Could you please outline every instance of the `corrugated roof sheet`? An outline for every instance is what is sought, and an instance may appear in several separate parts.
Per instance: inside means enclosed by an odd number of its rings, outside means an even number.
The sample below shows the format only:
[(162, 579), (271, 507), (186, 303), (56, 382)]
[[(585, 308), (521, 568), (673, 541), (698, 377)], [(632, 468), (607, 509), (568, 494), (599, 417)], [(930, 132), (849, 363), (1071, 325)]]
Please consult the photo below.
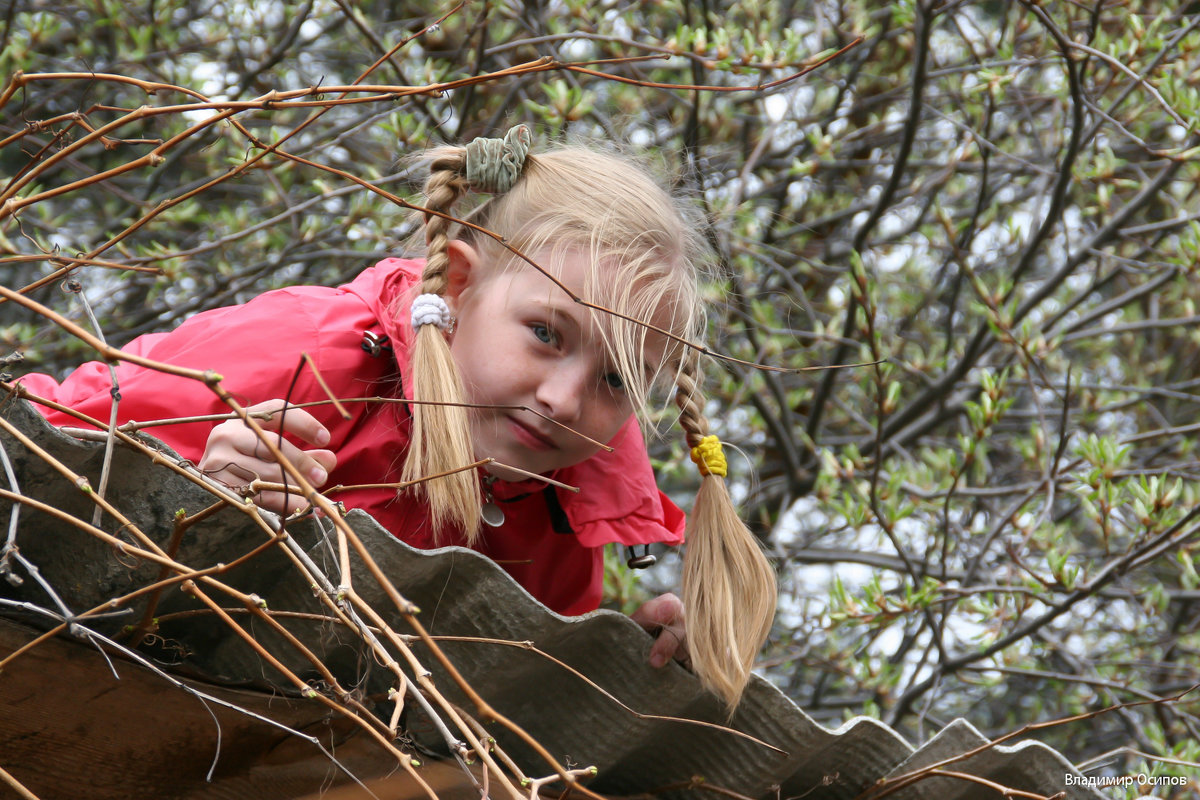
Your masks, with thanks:
[[(650, 638), (625, 616), (607, 611), (566, 619), (542, 607), (490, 560), (459, 547), (423, 552), (404, 545), (360, 512), (347, 518), (377, 563), (421, 610), (419, 617), (433, 635), (471, 638), (439, 643), (475, 690), (565, 762), (598, 769), (586, 786), (602, 794), (625, 796), (661, 791), (660, 797), (693, 797), (697, 781), (750, 797), (804, 797), (810, 800), (855, 798), (877, 783), (987, 745), (987, 740), (965, 721), (955, 721), (918, 750), (877, 719), (856, 718), (833, 730), (822, 727), (765, 680), (755, 678), (726, 730), (722, 708), (677, 664), (657, 671), (645, 662)], [(74, 614), (157, 580), (159, 567), (140, 564), (85, 532), (47, 514), (23, 506), (15, 537), (20, 550)], [(164, 621), (157, 657), (175, 661), (171, 668), (218, 684), (268, 686), (279, 676), (222, 623), (205, 615)], [(108, 495), (134, 522), (161, 543), (169, 539), (176, 510), (195, 512), (213, 503), (210, 493), (128, 447), (117, 447)], [(1070, 798), (1100, 798), (1094, 790), (1067, 784), (1067, 776), (1078, 774), (1065, 758), (1047, 746), (1032, 741), (985, 749), (951, 768), (1011, 788), (1048, 795), (1064, 790)], [(292, 619), (286, 625), (332, 669), (343, 685), (386, 697), (390, 678), (358, 642), (326, 621)], [(299, 575), (280, 547), (274, 547), (221, 576), (232, 586), (262, 596), (272, 610), (322, 614), (311, 583)], [(263, 533), (238, 511), (225, 509), (185, 536), (176, 560), (197, 567), (232, 562), (264, 541)], [(87, 521), (93, 513), (91, 500), (8, 432), (0, 432), (0, 442), (13, 466), (19, 492)], [(79, 442), (51, 428), (23, 401), (8, 401), (3, 417), (73, 471), (96, 480), (103, 455), (100, 444)], [(982, 784), (960, 778), (931, 778), (887, 796), (899, 799), (984, 797)], [(335, 574), (336, 557), (326, 532), (311, 519), (287, 530), (315, 562)], [(7, 617), (31, 620), (18, 603), (54, 608), (38, 582), (27, 578), (19, 587), (1, 583)], [(247, 621), (247, 630), (300, 675), (316, 676), (310, 664), (271, 631)], [(496, 724), (488, 728), (501, 747), (533, 774), (547, 774), (546, 765), (516, 736)], [(374, 608), (393, 606), (356, 560), (354, 586)], [(196, 607), (185, 593), (166, 591), (156, 613), (162, 616)], [(132, 615), (88, 622), (99, 633), (114, 634), (141, 614), (137, 602)], [(415, 711), (407, 721), (414, 736), (438, 744)], [(467, 704), (445, 675), (434, 669), (437, 684), (459, 703)], [(0, 726), (0, 764), (9, 745), (19, 732)], [(2, 504), (0, 522), (9, 520), (8, 505)]]

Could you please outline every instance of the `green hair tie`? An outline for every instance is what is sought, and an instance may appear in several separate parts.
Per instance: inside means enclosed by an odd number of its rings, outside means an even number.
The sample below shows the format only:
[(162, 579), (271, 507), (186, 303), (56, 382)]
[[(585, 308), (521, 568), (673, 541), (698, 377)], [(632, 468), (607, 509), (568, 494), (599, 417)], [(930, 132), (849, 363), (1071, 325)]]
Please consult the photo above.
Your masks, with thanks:
[(465, 170), (467, 182), (477, 191), (493, 193), (504, 193), (510, 190), (522, 173), (531, 141), (531, 133), (526, 125), (517, 125), (509, 130), (503, 139), (478, 137), (466, 146)]

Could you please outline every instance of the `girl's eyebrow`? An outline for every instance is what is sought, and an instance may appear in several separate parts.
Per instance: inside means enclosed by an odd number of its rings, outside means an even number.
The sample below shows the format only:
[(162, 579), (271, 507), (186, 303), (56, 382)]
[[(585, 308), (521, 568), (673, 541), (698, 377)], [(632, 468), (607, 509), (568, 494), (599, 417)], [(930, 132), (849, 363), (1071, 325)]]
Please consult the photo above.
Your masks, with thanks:
[(541, 308), (542, 313), (553, 316), (556, 326), (563, 320), (568, 321), (577, 331), (582, 331), (584, 327), (579, 319), (580, 307), (573, 302), (564, 302), (551, 298), (540, 298), (535, 298), (533, 302)]

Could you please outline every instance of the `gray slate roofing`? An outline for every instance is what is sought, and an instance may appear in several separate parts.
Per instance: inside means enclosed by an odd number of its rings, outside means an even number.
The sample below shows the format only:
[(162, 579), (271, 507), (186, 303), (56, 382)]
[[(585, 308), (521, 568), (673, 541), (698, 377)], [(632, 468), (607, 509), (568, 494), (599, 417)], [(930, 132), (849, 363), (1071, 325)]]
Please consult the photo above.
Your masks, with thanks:
[[(400, 542), (363, 513), (351, 512), (347, 518), (374, 558), (421, 612), (419, 618), (432, 634), (534, 643), (539, 650), (477, 641), (443, 642), (445, 651), (473, 688), (561, 759), (598, 768), (588, 787), (604, 795), (629, 796), (673, 786), (663, 797), (699, 797), (692, 778), (747, 796), (838, 800), (858, 797), (882, 778), (899, 776), (988, 743), (966, 720), (955, 721), (918, 749), (877, 719), (856, 718), (833, 730), (820, 726), (766, 680), (755, 678), (728, 726), (744, 736), (725, 730), (722, 709), (690, 673), (675, 665), (656, 671), (645, 662), (650, 638), (626, 616), (604, 610), (570, 619), (546, 610), (491, 561), (461, 547), (419, 552)], [(139, 564), (87, 533), (25, 505), (15, 528), (20, 555), (35, 566), (73, 614), (157, 580), (160, 568)], [(130, 448), (116, 447), (108, 496), (158, 542), (169, 540), (175, 511), (195, 512), (212, 504), (212, 494)], [(164, 623), (160, 636), (180, 647), (156, 655), (177, 660), (171, 668), (216, 683), (244, 686), (278, 683), (278, 675), (223, 624), (201, 615)], [(1049, 795), (1065, 790), (1070, 798), (1100, 798), (1095, 790), (1066, 783), (1078, 774), (1064, 757), (1041, 743), (1029, 741), (988, 748), (947, 768), (1009, 787)], [(312, 587), (275, 546), (221, 577), (231, 585), (262, 596), (272, 609), (321, 613)], [(0, 476), (0, 485), (90, 521), (93, 507), (89, 498), (4, 429), (0, 437), (17, 485)], [(263, 533), (238, 511), (217, 512), (184, 539), (176, 559), (193, 566), (229, 563), (263, 542)], [(386, 694), (387, 674), (349, 638), (323, 623), (298, 620), (287, 624), (347, 685)], [(51, 428), (23, 401), (8, 400), (0, 411), (2, 418), (72, 470), (96, 482), (104, 449), (99, 443), (83, 443)], [(27, 623), (34, 619), (20, 604), (55, 609), (45, 590), (18, 565), (19, 587), (0, 580), (0, 614)], [(955, 778), (931, 778), (886, 796), (900, 800), (994, 796), (979, 784)], [(336, 560), (325, 532), (313, 520), (288, 526), (289, 533), (316, 562), (335, 574)], [(501, 726), (488, 726), (502, 747), (535, 775), (549, 772), (532, 751)], [(312, 676), (314, 669), (274, 634), (247, 623), (260, 642), (300, 674)], [(355, 561), (355, 586), (374, 607), (384, 610), (392, 605)], [(140, 616), (139, 600), (132, 615), (89, 621), (87, 627), (111, 635)], [(167, 591), (157, 610), (162, 615), (195, 607), (181, 591)], [(0, 531), (8, 530), (10, 504), (0, 500)], [(18, 735), (0, 725), (0, 765), (10, 737)], [(445, 675), (434, 669), (439, 686), (450, 686)], [(577, 675), (545, 655), (571, 666)]]

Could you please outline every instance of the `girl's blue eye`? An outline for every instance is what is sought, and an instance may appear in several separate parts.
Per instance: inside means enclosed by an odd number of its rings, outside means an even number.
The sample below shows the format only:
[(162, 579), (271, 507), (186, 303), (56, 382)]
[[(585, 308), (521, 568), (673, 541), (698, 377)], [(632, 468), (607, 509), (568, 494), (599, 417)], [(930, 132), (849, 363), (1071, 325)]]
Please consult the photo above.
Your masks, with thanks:
[(546, 344), (555, 344), (556, 338), (552, 330), (545, 325), (539, 324), (534, 324), (530, 326), (532, 333), (538, 340)]
[(621, 390), (625, 389), (625, 383), (619, 374), (615, 372), (611, 372), (604, 375), (604, 380), (610, 388), (617, 390)]

